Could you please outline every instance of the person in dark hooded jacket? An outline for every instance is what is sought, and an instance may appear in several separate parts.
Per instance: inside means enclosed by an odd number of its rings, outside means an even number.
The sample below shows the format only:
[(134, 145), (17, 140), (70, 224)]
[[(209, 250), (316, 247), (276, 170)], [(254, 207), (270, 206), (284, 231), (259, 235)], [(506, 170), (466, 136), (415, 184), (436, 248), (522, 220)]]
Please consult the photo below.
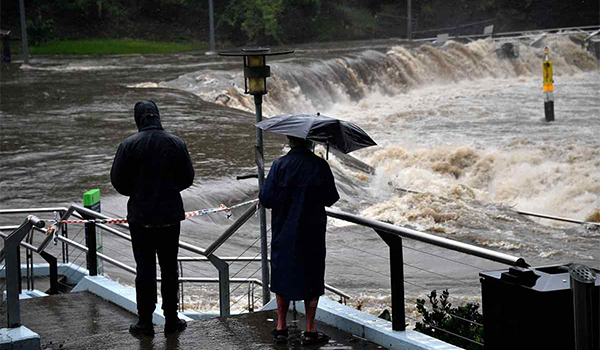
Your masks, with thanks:
[(166, 321), (164, 331), (168, 334), (186, 329), (186, 321), (178, 318), (178, 269), (177, 260), (180, 231), (180, 222), (185, 219), (185, 215), (182, 198), (180, 192), (192, 185), (195, 174), (186, 144), (182, 139), (165, 131), (161, 124), (157, 105), (152, 100), (135, 103), (134, 116), (139, 132), (125, 139), (119, 146), (114, 159), (110, 175), (113, 186), (121, 194), (130, 197), (127, 204), (127, 214), (137, 274), (135, 279), (137, 308), (139, 320), (130, 326), (130, 332), (134, 334), (154, 335), (152, 317), (157, 301), (156, 258), (157, 254), (161, 270), (161, 294), (163, 299), (162, 306)]
[(327, 220), (325, 206), (332, 206), (339, 198), (332, 173), (328, 163), (311, 151), (312, 142), (299, 138), (288, 136), (291, 149), (288, 154), (278, 159), (273, 163), (259, 197), (261, 204), (266, 208), (272, 208), (271, 279), (271, 291), (276, 294), (278, 311), (277, 328), (272, 331), (275, 342), (286, 342), (288, 335), (286, 320), (290, 300), (304, 300), (306, 313), (306, 328), (301, 341), (305, 345), (325, 342), (329, 337), (316, 330), (315, 319), (319, 296), (324, 295), (324, 284), (326, 245), (325, 237)]

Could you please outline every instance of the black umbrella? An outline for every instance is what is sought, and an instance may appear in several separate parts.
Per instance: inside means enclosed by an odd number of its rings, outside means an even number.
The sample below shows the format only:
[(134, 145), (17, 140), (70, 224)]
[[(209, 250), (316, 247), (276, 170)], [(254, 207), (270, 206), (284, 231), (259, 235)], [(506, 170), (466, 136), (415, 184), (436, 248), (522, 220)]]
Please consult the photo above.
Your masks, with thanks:
[(324, 116), (318, 113), (315, 115), (281, 115), (266, 119), (256, 124), (257, 127), (263, 130), (296, 137), (324, 144), (332, 147), (346, 154), (355, 150), (375, 145), (376, 144), (367, 133), (355, 124), (345, 121)]

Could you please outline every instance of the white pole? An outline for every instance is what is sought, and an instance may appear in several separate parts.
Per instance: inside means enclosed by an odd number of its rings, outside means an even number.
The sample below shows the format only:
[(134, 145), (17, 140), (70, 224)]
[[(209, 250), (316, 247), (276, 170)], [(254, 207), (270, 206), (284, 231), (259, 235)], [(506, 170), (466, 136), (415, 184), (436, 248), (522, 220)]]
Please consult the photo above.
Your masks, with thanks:
[(408, 12), (407, 19), (407, 40), (410, 41), (412, 40), (412, 0), (406, 0), (408, 1), (407, 6), (407, 14)]
[(210, 39), (209, 37), (210, 52), (214, 52), (215, 50), (215, 43), (214, 22), (214, 11), (213, 0), (209, 0), (209, 33)]
[(29, 63), (28, 45), (27, 36), (27, 29), (25, 17), (25, 13), (24, 0), (20, 0), (19, 2), (20, 6), (20, 11), (21, 33), (22, 37), (23, 53), (24, 63), (27, 64)]

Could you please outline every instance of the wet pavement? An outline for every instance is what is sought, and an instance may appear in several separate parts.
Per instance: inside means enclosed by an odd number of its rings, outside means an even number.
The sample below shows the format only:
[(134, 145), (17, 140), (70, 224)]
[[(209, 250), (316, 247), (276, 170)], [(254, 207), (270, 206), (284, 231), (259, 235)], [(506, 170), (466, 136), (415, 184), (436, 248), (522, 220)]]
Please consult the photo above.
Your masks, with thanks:
[(143, 336), (134, 338), (128, 331), (129, 325), (137, 320), (136, 316), (105, 300), (87, 292), (79, 292), (25, 300), (21, 300), (21, 320), (23, 325), (40, 335), (43, 350), (82, 349), (94, 350), (99, 349), (155, 350), (204, 349), (209, 350), (282, 349), (310, 349), (347, 350), (356, 349), (371, 350), (384, 348), (332, 327), (318, 323), (317, 328), (331, 337), (327, 344), (304, 346), (300, 345), (300, 336), (305, 321), (300, 313), (295, 319), (291, 311), (288, 320), (290, 331), (290, 338), (287, 344), (273, 344), (271, 331), (276, 325), (276, 311), (268, 311), (190, 322), (187, 329), (182, 333), (165, 336), (162, 326), (155, 326), (156, 333), (154, 337)]

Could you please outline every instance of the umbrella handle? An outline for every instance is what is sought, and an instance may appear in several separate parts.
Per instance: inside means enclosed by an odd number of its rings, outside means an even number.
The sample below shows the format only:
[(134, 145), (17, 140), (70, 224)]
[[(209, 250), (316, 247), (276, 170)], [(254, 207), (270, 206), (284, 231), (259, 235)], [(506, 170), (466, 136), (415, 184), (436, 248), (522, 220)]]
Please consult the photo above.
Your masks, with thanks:
[(326, 160), (328, 160), (329, 146), (329, 141), (327, 141), (326, 144)]

